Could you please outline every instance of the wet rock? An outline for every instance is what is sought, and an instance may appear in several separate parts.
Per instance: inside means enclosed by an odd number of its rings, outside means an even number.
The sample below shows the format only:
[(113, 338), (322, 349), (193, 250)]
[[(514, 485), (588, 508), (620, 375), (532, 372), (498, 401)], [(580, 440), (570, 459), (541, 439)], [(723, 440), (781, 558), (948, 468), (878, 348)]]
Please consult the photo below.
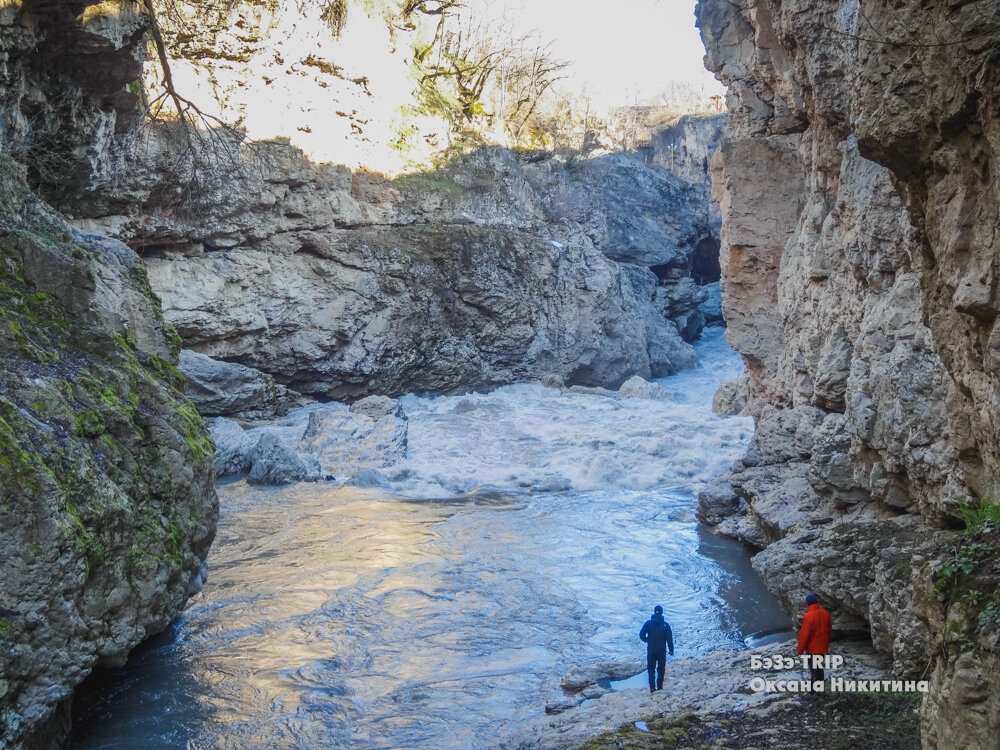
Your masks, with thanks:
[(675, 400), (663, 385), (647, 381), (638, 376), (633, 376), (623, 383), (618, 390), (618, 398), (625, 398), (648, 399), (654, 400), (667, 401)]
[(219, 478), (231, 475), (246, 473), (251, 468), (251, 454), (256, 443), (239, 424), (232, 420), (220, 417), (209, 422), (209, 432), (215, 445), (215, 460), (217, 474)]
[(476, 411), (481, 407), (479, 405), (470, 399), (461, 399), (452, 410), (452, 413), (457, 414), (464, 414)]
[(563, 689), (573, 692), (579, 691), (589, 686), (594, 685), (603, 680), (620, 680), (643, 672), (646, 668), (645, 662), (637, 659), (628, 659), (615, 661), (604, 661), (589, 665), (574, 668), (562, 678), (560, 685)]
[(544, 386), (549, 388), (553, 388), (561, 390), (565, 388), (565, 384), (562, 377), (553, 373), (544, 374), (540, 379), (540, 383)]
[(389, 485), (389, 481), (382, 473), (375, 469), (371, 468), (367, 468), (352, 476), (347, 483), (348, 485), (360, 488), (365, 488), (384, 487)]
[(276, 434), (270, 433), (263, 436), (256, 445), (250, 455), (251, 468), (247, 479), (250, 483), (266, 485), (279, 485), (318, 478), (320, 468), (312, 461), (308, 463), (304, 458), (284, 444)]
[(568, 392), (584, 395), (591, 395), (612, 398), (617, 396), (617, 392), (600, 387), (588, 387), (579, 385), (575, 385), (568, 388)]
[(185, 378), (185, 393), (203, 416), (220, 416), (235, 417), (248, 420), (269, 419), (284, 415), (293, 404), (297, 395), (288, 391), (285, 387), (275, 383), (272, 377), (247, 366), (216, 360), (202, 354), (188, 350), (181, 350), (178, 367)]
[[(323, 473), (338, 476), (352, 476), (365, 469), (379, 469), (389, 467), (405, 459), (407, 444), (407, 422), (390, 414), (377, 419), (367, 415), (353, 412), (314, 411), (309, 416), (309, 422), (298, 448), (298, 452), (313, 457), (322, 468)], [(378, 402), (378, 409), (370, 405), (363, 408), (370, 408), (375, 411), (396, 409), (387, 403), (390, 399)]]
[(571, 480), (562, 476), (555, 476), (551, 477), (547, 477), (531, 485), (531, 489), (537, 492), (564, 492), (572, 489), (573, 486)]

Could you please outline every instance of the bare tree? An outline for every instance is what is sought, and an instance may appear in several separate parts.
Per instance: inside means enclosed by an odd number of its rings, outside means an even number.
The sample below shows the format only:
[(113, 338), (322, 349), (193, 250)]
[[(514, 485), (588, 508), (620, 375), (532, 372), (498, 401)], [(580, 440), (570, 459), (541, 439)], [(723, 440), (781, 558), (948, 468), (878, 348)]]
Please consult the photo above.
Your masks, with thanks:
[(536, 110), (541, 99), (559, 78), (559, 73), (568, 65), (552, 57), (550, 46), (531, 34), (516, 34), (506, 27), (466, 14), (449, 14), (447, 10), (459, 7), (456, 2), (443, 12), (430, 44), (415, 49), (414, 62), (423, 72), (420, 82), (426, 98), (453, 108), (445, 113), (456, 127), (467, 126), (479, 118), (500, 122), (511, 139), (516, 143)]

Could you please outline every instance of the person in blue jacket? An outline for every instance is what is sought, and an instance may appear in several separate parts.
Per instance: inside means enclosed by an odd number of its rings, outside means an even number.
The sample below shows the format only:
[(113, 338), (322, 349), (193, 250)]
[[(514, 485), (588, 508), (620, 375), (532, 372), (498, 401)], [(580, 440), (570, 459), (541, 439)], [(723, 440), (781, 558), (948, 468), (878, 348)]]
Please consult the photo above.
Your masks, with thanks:
[[(664, 676), (666, 655), (667, 651), (673, 656), (673, 649), (672, 632), (668, 623), (664, 620), (662, 607), (657, 605), (651, 618), (643, 626), (638, 637), (647, 644), (647, 668), (651, 693), (662, 688)], [(654, 682), (654, 668), (656, 673)]]

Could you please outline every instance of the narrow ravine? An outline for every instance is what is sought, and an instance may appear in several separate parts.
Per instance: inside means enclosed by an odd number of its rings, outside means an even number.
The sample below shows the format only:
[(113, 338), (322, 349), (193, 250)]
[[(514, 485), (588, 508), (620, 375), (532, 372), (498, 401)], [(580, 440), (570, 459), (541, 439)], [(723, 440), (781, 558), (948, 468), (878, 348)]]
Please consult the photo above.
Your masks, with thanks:
[(463, 748), (494, 739), (526, 719), (539, 715), (569, 668), (604, 659), (626, 659), (643, 653), (635, 633), (655, 603), (662, 603), (676, 631), (678, 656), (700, 655), (720, 646), (741, 648), (746, 634), (788, 624), (752, 572), (742, 549), (702, 531), (694, 517), (696, 485), (727, 469), (752, 435), (752, 421), (711, 414), (711, 397), (719, 383), (734, 376), (742, 365), (717, 329), (709, 329), (699, 344), (700, 368), (661, 381), (673, 400), (623, 399), (564, 393), (537, 385), (520, 385), (465, 397), (403, 398), (411, 429), (407, 463), (392, 470), (389, 489), (332, 488), (314, 483), (259, 490), (242, 481), (219, 485), (222, 514), (206, 587), (171, 628), (136, 652), (125, 668), (100, 674), (84, 686), (76, 705), (74, 748), (407, 748)]

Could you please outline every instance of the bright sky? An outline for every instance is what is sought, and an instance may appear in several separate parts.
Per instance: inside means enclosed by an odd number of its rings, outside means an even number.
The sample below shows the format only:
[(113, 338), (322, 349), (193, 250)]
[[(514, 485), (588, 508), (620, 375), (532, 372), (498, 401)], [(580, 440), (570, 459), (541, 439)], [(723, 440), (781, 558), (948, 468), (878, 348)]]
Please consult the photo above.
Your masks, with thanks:
[(586, 85), (596, 104), (616, 105), (636, 103), (655, 96), (672, 80), (688, 83), (704, 91), (706, 97), (723, 92), (723, 88), (703, 66), (704, 48), (694, 21), (695, 0), (478, 0), (489, 4), (491, 12), (512, 20), (524, 30), (537, 29), (545, 39), (552, 39), (554, 56), (572, 62), (567, 85), (578, 91)]

